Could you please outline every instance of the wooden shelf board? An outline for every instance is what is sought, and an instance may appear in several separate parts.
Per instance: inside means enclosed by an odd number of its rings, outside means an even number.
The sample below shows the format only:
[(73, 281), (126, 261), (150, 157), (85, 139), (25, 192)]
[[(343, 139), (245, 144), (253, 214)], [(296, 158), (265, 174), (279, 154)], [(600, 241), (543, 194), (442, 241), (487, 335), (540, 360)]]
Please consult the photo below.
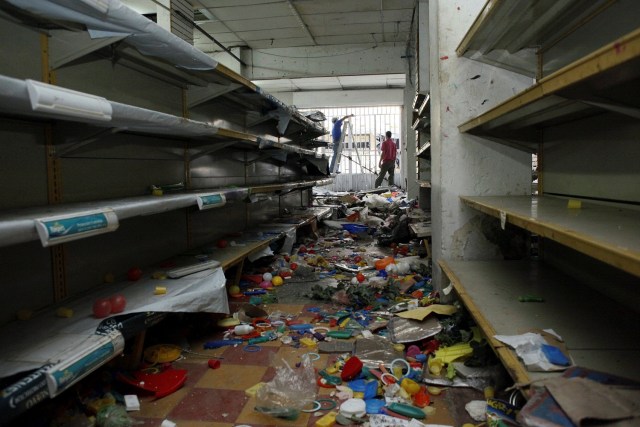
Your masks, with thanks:
[(498, 218), (504, 213), (508, 222), (546, 238), (551, 239), (630, 273), (640, 277), (640, 211), (583, 202), (581, 209), (567, 209), (567, 199), (544, 196), (500, 196), (470, 197), (462, 196), (460, 200), (475, 209)]
[[(636, 362), (640, 356), (640, 331), (637, 327), (638, 313), (624, 308), (592, 289), (582, 285), (560, 271), (536, 261), (450, 261), (440, 260), (439, 265), (452, 283), (456, 292), (515, 381), (524, 383), (556, 375), (552, 373), (529, 372), (518, 359), (514, 351), (495, 339), (494, 335), (512, 335), (521, 334), (531, 329), (552, 329), (563, 338), (574, 361), (578, 365), (638, 380), (640, 379), (640, 366)], [(535, 295), (544, 298), (543, 303), (520, 303), (517, 298), (523, 295)]]
[[(628, 91), (620, 90), (618, 84), (628, 85), (637, 82), (640, 78), (640, 28), (544, 78), (535, 85), (479, 116), (460, 125), (458, 130), (478, 135), (517, 140), (528, 133), (529, 129), (538, 129), (545, 126), (558, 123), (562, 117), (570, 120), (607, 111), (638, 110), (638, 100), (631, 96)], [(607, 103), (597, 102), (598, 97), (607, 99)], [(596, 94), (593, 88), (599, 88)]]

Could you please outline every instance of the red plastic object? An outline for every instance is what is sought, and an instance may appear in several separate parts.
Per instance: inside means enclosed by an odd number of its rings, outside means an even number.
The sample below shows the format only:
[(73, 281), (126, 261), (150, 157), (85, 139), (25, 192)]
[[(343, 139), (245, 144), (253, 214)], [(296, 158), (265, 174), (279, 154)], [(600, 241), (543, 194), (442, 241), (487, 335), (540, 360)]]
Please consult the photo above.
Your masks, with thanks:
[(359, 283), (364, 282), (365, 278), (365, 276), (363, 274), (359, 272), (356, 276), (357, 279)]
[(242, 275), (241, 278), (241, 280), (247, 280), (258, 284), (262, 282), (264, 280), (263, 279), (262, 275)]
[(137, 281), (141, 278), (143, 273), (141, 269), (137, 267), (133, 267), (128, 270), (127, 275), (127, 279), (130, 281)]
[(346, 362), (341, 372), (341, 379), (344, 381), (348, 381), (353, 379), (358, 376), (361, 371), (362, 371), (363, 365), (362, 361), (356, 356), (351, 356)]
[(292, 270), (296, 270), (298, 266), (298, 264), (296, 263), (291, 263), (290, 265), (290, 269)]
[(219, 241), (218, 239), (217, 246), (219, 248), (226, 248), (228, 244), (227, 240), (221, 239)]
[(213, 369), (217, 369), (220, 368), (221, 362), (218, 360), (210, 359), (208, 362), (208, 364), (209, 368)]
[(106, 298), (100, 298), (95, 301), (93, 305), (93, 313), (96, 318), (103, 318), (108, 316), (111, 312), (112, 308), (110, 299)]
[(118, 294), (116, 295), (115, 295), (110, 298), (111, 308), (111, 313), (116, 314), (114, 313), (119, 313), (123, 312), (126, 306), (126, 299), (123, 295), (119, 294)]
[(426, 390), (426, 386), (421, 386), (420, 390), (413, 396), (413, 404), (419, 408), (423, 408), (429, 405), (430, 403), (430, 397)]
[(140, 370), (132, 373), (131, 376), (120, 373), (117, 377), (119, 380), (138, 388), (147, 391), (152, 392), (157, 399), (168, 395), (178, 390), (185, 382), (187, 378), (187, 370), (175, 369), (168, 367), (164, 371), (156, 373), (145, 372)]

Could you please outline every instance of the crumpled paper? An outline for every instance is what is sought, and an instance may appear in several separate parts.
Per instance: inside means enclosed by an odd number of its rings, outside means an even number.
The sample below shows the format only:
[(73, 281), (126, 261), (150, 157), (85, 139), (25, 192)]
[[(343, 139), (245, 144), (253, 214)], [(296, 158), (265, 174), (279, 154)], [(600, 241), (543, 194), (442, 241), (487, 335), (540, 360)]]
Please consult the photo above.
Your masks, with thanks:
[(560, 366), (550, 363), (542, 350), (542, 346), (548, 343), (542, 335), (538, 333), (529, 332), (524, 334), (507, 336), (508, 335), (496, 335), (493, 337), (513, 348), (518, 356), (523, 362), (529, 371), (561, 371), (566, 369), (566, 366)]

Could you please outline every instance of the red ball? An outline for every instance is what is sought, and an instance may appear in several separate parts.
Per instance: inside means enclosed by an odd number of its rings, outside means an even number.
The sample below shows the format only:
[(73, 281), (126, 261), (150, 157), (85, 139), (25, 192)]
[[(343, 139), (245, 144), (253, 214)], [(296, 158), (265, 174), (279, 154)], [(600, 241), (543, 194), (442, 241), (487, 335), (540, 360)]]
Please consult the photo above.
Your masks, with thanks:
[(298, 264), (296, 263), (291, 263), (290, 265), (290, 269), (292, 270), (296, 270), (298, 266)]
[(96, 318), (103, 318), (108, 316), (111, 312), (111, 304), (110, 299), (106, 298), (100, 298), (95, 301), (93, 305), (93, 313)]
[(361, 273), (358, 273), (356, 276), (357, 279), (360, 283), (364, 281), (365, 280), (365, 276)]
[(227, 240), (221, 239), (217, 242), (217, 247), (220, 248), (226, 248), (228, 244)]
[(127, 277), (129, 281), (137, 281), (141, 278), (143, 273), (141, 269), (137, 267), (133, 267), (129, 269), (127, 273)]
[(118, 313), (123, 312), (126, 306), (126, 299), (123, 295), (117, 294), (119, 295), (115, 295), (110, 298), (111, 309), (111, 313)]

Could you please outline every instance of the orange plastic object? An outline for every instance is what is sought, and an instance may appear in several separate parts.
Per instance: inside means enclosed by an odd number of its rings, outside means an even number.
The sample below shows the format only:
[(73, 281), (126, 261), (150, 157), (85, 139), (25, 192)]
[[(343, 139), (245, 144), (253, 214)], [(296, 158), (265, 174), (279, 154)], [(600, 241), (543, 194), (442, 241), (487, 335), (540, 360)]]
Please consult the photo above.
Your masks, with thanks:
[(383, 258), (376, 261), (375, 262), (375, 266), (376, 270), (381, 270), (385, 269), (388, 265), (394, 263), (395, 265), (395, 261), (393, 257), (389, 256)]

